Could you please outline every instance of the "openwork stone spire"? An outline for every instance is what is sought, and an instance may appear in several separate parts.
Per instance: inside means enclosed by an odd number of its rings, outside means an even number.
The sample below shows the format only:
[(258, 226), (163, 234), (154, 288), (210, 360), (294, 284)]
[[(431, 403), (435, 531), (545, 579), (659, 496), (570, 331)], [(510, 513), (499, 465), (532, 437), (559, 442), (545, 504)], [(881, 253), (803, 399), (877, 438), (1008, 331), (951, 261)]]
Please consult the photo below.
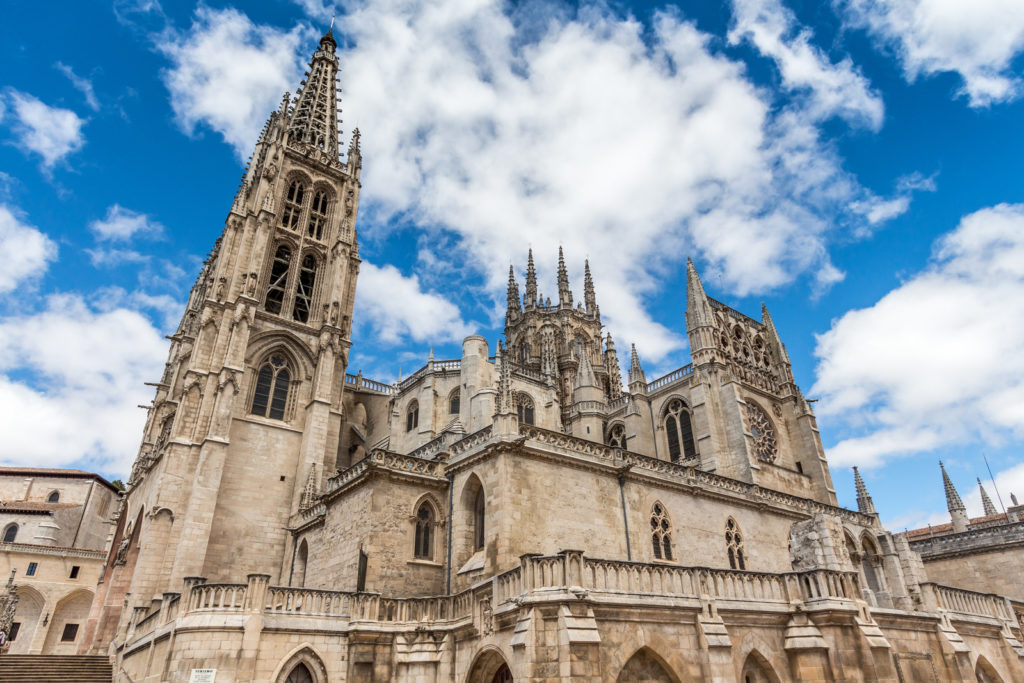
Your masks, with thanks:
[(506, 357), (506, 351), (501, 342), (499, 340), (496, 355), (496, 361), (498, 365), (499, 376), (495, 415), (508, 415), (515, 412), (513, 397), (511, 378), (511, 368), (510, 359)]
[(872, 499), (868, 493), (864, 482), (856, 466), (853, 469), (855, 480), (858, 508), (861, 513), (868, 514), (876, 514)]
[(605, 356), (605, 366), (608, 373), (609, 381), (609, 398), (614, 399), (619, 397), (622, 393), (621, 372), (612, 335), (609, 332), (606, 339)]
[(569, 282), (568, 275), (564, 259), (563, 250), (561, 246), (559, 247), (558, 274), (559, 306), (566, 306), (571, 307), (573, 302), (572, 294), (569, 287)]
[(940, 468), (942, 472), (945, 494), (954, 532), (959, 533), (967, 530), (968, 520), (965, 507), (959, 495), (944, 468), (944, 464), (940, 461)]
[(330, 29), (320, 40), (319, 48), (313, 55), (309, 70), (298, 94), (294, 112), (288, 130), (291, 144), (299, 143), (318, 148), (337, 158), (338, 154), (339, 124), (338, 116), (337, 87), (338, 60), (335, 54), (337, 43)]
[(988, 495), (979, 477), (977, 481), (979, 488), (985, 516), (995, 515), (999, 513)]
[(629, 373), (629, 388), (631, 393), (646, 393), (646, 378), (639, 359), (635, 344), (631, 344), (631, 363)]

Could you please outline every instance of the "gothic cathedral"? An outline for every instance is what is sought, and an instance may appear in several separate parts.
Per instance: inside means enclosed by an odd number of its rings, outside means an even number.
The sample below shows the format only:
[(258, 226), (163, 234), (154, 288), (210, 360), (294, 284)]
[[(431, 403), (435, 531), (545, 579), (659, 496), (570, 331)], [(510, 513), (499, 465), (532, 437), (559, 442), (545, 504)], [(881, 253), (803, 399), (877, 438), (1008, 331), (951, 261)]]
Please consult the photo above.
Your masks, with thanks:
[(586, 264), (582, 301), (575, 304), (563, 255), (558, 253), (557, 301), (541, 296), (531, 252), (521, 296), (515, 269), (510, 270), (504, 339), (493, 346), (480, 335), (465, 338), (460, 358), (430, 361), (400, 382), (388, 385), (347, 371), (359, 260), (356, 228), (361, 170), (359, 131), (353, 132), (344, 161), (339, 154), (336, 42), (330, 30), (320, 41), (295, 98), (286, 94), (261, 133), (224, 226), (193, 288), (152, 405), (85, 634), (93, 652), (110, 652), (117, 670), (133, 681), (191, 681), (197, 670), (216, 670), (209, 680), (320, 683), (350, 681), (466, 682), (551, 681), (898, 681), (1024, 680), (1020, 598), (936, 583), (906, 536), (885, 531), (858, 475), (858, 511), (839, 508), (811, 405), (796, 385), (784, 345), (766, 308), (754, 319), (708, 296), (692, 263), (688, 264), (685, 320), (693, 363), (649, 381), (635, 348), (630, 350), (626, 385), (614, 341), (603, 329), (595, 282)]

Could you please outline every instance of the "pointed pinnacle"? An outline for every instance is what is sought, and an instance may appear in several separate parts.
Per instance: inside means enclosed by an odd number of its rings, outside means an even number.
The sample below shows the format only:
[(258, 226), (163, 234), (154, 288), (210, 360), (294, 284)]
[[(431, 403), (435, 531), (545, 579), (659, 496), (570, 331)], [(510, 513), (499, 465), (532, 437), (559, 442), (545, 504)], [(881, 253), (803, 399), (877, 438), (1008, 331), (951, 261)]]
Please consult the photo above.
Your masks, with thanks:
[(985, 516), (999, 514), (981, 482), (980, 478), (977, 478), (977, 482), (979, 487)]
[(855, 485), (857, 497), (858, 508), (861, 513), (868, 514), (876, 514), (872, 499), (868, 493), (864, 482), (859, 472), (858, 468), (854, 465), (853, 469), (855, 478)]
[(947, 502), (947, 509), (951, 512), (958, 510), (962, 511), (966, 509), (959, 495), (944, 468), (944, 464), (940, 460), (940, 468), (942, 472), (945, 494)]

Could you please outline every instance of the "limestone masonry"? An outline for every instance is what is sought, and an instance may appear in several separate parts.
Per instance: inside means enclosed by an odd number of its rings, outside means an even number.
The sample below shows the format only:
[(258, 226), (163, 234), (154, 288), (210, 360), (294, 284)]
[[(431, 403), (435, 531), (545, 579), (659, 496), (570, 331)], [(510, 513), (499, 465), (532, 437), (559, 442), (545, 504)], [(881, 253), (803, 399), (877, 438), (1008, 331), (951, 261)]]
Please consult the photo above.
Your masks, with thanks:
[(515, 270), (510, 270), (505, 338), (494, 346), (478, 335), (465, 338), (460, 359), (434, 360), (397, 384), (384, 384), (347, 371), (359, 259), (356, 229), (361, 167), (359, 131), (353, 132), (344, 161), (339, 157), (336, 43), (330, 31), (321, 40), (296, 98), (286, 95), (261, 134), (223, 229), (193, 289), (160, 380), (83, 636), (81, 652), (110, 652), (118, 680), (187, 682), (195, 669), (216, 669), (215, 681), (329, 682), (686, 681), (1024, 681), (1022, 550), (1024, 530), (1014, 511), (972, 522), (952, 503), (952, 530), (895, 535), (884, 529), (858, 474), (858, 511), (839, 508), (812, 408), (794, 381), (787, 352), (766, 308), (754, 319), (709, 297), (692, 262), (688, 265), (685, 321), (693, 362), (663, 377), (648, 379), (635, 349), (619, 349), (603, 329), (595, 282), (587, 265), (582, 301), (574, 301), (563, 254), (558, 254), (557, 300), (541, 296), (531, 252), (522, 293)]

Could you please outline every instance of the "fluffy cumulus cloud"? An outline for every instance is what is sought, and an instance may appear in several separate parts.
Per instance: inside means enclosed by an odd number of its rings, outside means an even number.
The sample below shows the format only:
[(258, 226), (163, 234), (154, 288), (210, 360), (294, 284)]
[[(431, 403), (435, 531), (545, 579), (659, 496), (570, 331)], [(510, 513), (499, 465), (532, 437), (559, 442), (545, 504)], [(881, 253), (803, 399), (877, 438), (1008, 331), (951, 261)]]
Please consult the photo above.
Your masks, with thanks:
[(10, 126), (17, 145), (24, 151), (37, 154), (42, 157), (44, 168), (49, 169), (69, 155), (80, 149), (86, 143), (82, 129), (86, 121), (69, 109), (49, 106), (32, 95), (9, 88), (3, 95), (8, 112), (3, 118)]
[(1021, 93), (1021, 80), (1012, 71), (1012, 62), (1024, 49), (1024, 4), (1016, 0), (976, 0), (969, 2), (954, 0), (832, 0), (849, 25), (866, 29), (876, 40), (895, 51), (909, 79), (942, 72), (956, 72), (963, 80), (962, 93), (967, 95), (972, 106), (984, 106), (1018, 97)]
[(848, 436), (829, 450), (832, 465), (877, 464), (886, 458), (979, 439), (998, 440), (1024, 436), (1024, 312), (1024, 205), (1000, 205), (978, 211), (963, 218), (959, 226), (937, 242), (933, 264), (886, 295), (871, 307), (847, 312), (817, 339), (817, 380), (812, 392), (821, 396), (820, 414), (846, 427)]
[(467, 324), (462, 321), (459, 310), (452, 302), (437, 294), (424, 291), (417, 275), (405, 276), (396, 268), (390, 265), (379, 267), (365, 260), (360, 266), (357, 302), (356, 320), (358, 325), (368, 325), (384, 343), (393, 343), (407, 337), (417, 341), (436, 342), (458, 341), (471, 332)]
[(8, 259), (0, 270), (0, 294), (10, 292), (25, 279), (38, 275), (46, 270), (49, 262), (55, 259), (57, 254), (57, 245), (43, 233), (34, 227), (21, 221), (10, 207), (0, 204), (0, 253), (17, 254), (18, 258)]
[(234, 148), (240, 159), (248, 158), (260, 130), (270, 113), (280, 102), (284, 92), (295, 88), (302, 74), (299, 47), (307, 48), (312, 35), (307, 27), (302, 26), (286, 31), (255, 24), (244, 14), (233, 9), (217, 10), (200, 5), (191, 28), (183, 32), (168, 30), (159, 37), (158, 46), (172, 64), (162, 75), (170, 94), (172, 106), (181, 127), (191, 135), (201, 122), (223, 136)]
[(823, 51), (811, 43), (812, 35), (808, 29), (799, 29), (794, 14), (778, 0), (733, 0), (734, 23), (729, 35), (731, 42), (749, 41), (764, 55), (774, 60), (778, 66), (784, 87), (807, 94), (811, 111), (823, 118), (839, 116), (855, 125), (863, 125), (875, 130), (881, 128), (885, 107), (878, 93), (873, 91), (868, 81), (855, 67), (848, 57), (834, 64)]
[[(338, 25), (346, 126), (362, 126), (364, 162), (360, 231), (369, 238), (410, 222), (428, 238), (419, 263), (484, 280), (482, 297), (501, 307), (509, 261), (523, 265), (527, 245), (535, 248), (543, 293), (551, 295), (556, 252), (563, 245), (579, 298), (583, 258), (589, 255), (604, 317), (618, 340), (640, 342), (644, 356), (655, 361), (684, 346), (682, 335), (653, 320), (646, 305), (684, 265), (686, 256), (695, 256), (722, 287), (740, 296), (766, 291), (806, 276), (819, 291), (844, 277), (827, 255), (830, 241), (840, 232), (860, 236), (905, 209), (906, 203), (872, 195), (850, 175), (820, 129), (823, 118), (838, 116), (873, 129), (881, 119), (882, 103), (848, 61), (832, 63), (795, 26), (791, 15), (781, 10), (764, 49), (775, 58), (794, 97), (755, 87), (742, 64), (719, 54), (714, 39), (672, 13), (657, 14), (650, 27), (600, 8), (584, 7), (571, 15), (541, 3), (506, 15), (507, 5), (488, 0), (350, 2)], [(190, 30), (177, 34), (165, 50), (173, 63), (166, 77), (179, 118), (188, 129), (204, 121), (245, 156), (259, 127), (284, 90), (293, 88), (311, 47), (308, 29), (279, 30), (254, 25), (238, 11), (201, 8)], [(773, 16), (750, 15), (749, 28), (769, 23)], [(319, 16), (327, 3), (309, 0), (304, 8)], [(361, 280), (360, 298), (370, 290)]]
[(89, 228), (98, 241), (127, 241), (138, 235), (156, 236), (161, 234), (163, 230), (162, 225), (145, 214), (139, 213), (123, 207), (118, 204), (109, 206), (104, 218), (90, 222)]
[(146, 413), (136, 406), (152, 401), (152, 390), (142, 384), (160, 376), (167, 344), (145, 315), (125, 308), (98, 310), (76, 295), (51, 296), (41, 312), (0, 319), (0, 430), (5, 436), (0, 442), (0, 460), (4, 465), (61, 466), (77, 463), (106, 472), (126, 472), (134, 458)]

